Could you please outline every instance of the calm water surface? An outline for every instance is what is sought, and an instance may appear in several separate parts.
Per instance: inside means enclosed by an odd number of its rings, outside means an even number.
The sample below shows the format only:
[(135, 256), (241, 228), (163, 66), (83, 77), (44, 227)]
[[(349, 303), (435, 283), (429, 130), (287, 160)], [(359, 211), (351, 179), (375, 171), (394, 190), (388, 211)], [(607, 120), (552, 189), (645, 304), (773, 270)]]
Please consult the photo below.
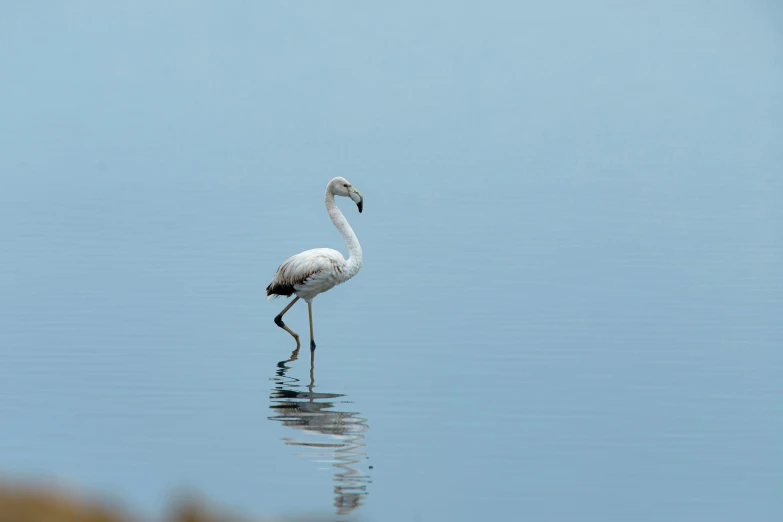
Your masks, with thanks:
[[(10, 79), (2, 96), (0, 222), (0, 471), (3, 477), (52, 480), (118, 496), (139, 512), (156, 513), (172, 492), (187, 488), (247, 514), (316, 513), (373, 520), (781, 521), (783, 402), (783, 62), (780, 11), (759, 1), (707, 13), (694, 1), (638, 10), (617, 6), (508, 4), (506, 14), (446, 5), (392, 9), (314, 6), (257, 7), (236, 3), (192, 10), (186, 4), (114, 7), (86, 1), (82, 7), (12, 8), (1, 17), (0, 62)], [(326, 182), (337, 174), (347, 177), (366, 196), (363, 215), (347, 199), (339, 202), (363, 245), (365, 265), (355, 279), (314, 300), (317, 352), (301, 349), (271, 321), (287, 301), (264, 301), (264, 289), (281, 260), (306, 248), (345, 248), (322, 207)], [(286, 316), (286, 324), (307, 337), (307, 309), (300, 302)]]

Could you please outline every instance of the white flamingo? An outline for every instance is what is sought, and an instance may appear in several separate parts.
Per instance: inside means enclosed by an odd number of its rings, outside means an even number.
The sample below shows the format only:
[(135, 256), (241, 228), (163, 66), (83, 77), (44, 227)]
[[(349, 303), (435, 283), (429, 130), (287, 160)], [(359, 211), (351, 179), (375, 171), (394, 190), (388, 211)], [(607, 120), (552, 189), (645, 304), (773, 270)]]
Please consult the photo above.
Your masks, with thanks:
[(348, 197), (356, 203), (360, 214), (363, 208), (363, 197), (345, 178), (336, 177), (328, 183), (325, 195), (326, 208), (330, 218), (345, 241), (349, 252), (347, 261), (340, 252), (329, 248), (318, 248), (305, 251), (289, 258), (280, 265), (266, 291), (269, 299), (281, 296), (290, 297), (293, 293), (297, 297), (275, 317), (274, 322), (294, 337), (299, 345), (299, 336), (285, 325), (282, 319), (283, 315), (302, 297), (308, 304), (310, 331), (310, 349), (315, 350), (313, 334), (312, 309), (312, 301), (315, 296), (351, 279), (358, 273), (362, 265), (362, 251), (358, 239), (344, 216), (335, 203), (334, 196)]

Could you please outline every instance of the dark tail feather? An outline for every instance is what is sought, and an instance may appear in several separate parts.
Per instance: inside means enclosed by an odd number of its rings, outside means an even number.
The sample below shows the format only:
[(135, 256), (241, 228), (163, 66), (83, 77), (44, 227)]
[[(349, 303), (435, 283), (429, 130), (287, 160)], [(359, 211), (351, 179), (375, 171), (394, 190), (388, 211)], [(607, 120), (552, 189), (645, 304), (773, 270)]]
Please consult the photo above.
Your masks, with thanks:
[(270, 284), (266, 289), (266, 293), (268, 298), (280, 297), (281, 296), (285, 297), (289, 297), (293, 294), (295, 290), (293, 284)]

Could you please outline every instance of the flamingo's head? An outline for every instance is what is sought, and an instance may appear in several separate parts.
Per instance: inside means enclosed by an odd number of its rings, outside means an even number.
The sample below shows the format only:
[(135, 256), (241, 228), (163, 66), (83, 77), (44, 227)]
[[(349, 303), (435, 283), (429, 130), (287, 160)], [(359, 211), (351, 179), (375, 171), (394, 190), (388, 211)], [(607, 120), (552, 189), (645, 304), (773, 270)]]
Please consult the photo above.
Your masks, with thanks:
[(332, 193), (337, 196), (349, 197), (353, 201), (356, 203), (359, 211), (361, 213), (363, 209), (363, 198), (360, 192), (354, 187), (343, 177), (336, 177), (330, 181), (329, 186)]

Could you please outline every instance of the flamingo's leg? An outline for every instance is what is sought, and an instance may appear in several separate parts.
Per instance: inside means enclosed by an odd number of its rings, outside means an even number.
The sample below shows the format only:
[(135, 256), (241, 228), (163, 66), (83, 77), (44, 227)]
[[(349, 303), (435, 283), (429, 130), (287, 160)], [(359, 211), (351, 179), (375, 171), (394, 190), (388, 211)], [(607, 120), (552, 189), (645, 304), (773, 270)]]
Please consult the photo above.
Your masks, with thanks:
[(300, 299), (297, 296), (293, 301), (286, 306), (274, 319), (275, 324), (287, 331), (291, 335), (295, 338), (298, 347), (300, 343), (299, 341), (299, 337), (296, 333), (286, 326), (282, 319), (283, 315)]
[(310, 345), (311, 351), (315, 351), (316, 345), (314, 341), (313, 331), (312, 308), (312, 303), (308, 302), (309, 323), (310, 327)]

